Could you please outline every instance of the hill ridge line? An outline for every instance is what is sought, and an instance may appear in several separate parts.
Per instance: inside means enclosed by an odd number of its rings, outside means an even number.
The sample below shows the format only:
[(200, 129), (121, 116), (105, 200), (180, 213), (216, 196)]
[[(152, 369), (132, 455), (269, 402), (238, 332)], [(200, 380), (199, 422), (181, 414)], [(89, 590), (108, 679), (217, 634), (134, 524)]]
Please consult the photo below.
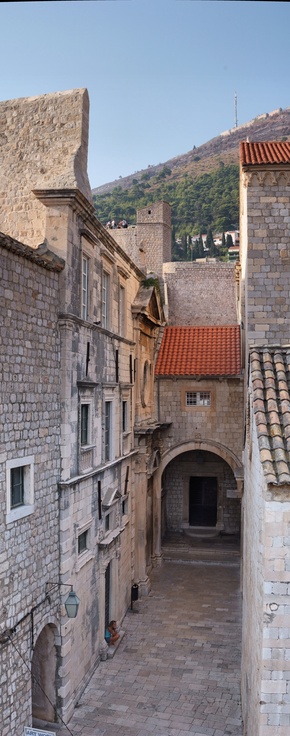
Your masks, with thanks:
[(282, 137), (290, 137), (290, 107), (285, 108), (278, 108), (268, 113), (263, 113), (257, 116), (250, 121), (224, 131), (213, 138), (197, 147), (194, 147), (188, 152), (174, 156), (166, 161), (155, 165), (150, 165), (146, 168), (104, 184), (98, 187), (92, 188), (93, 195), (110, 193), (115, 187), (120, 186), (123, 190), (131, 187), (133, 178), (139, 181), (143, 173), (150, 174), (150, 178), (157, 174), (165, 166), (177, 170), (193, 162), (196, 157), (203, 158), (219, 155), (223, 155), (236, 148), (241, 139), (241, 134), (245, 131), (257, 140), (276, 140)]

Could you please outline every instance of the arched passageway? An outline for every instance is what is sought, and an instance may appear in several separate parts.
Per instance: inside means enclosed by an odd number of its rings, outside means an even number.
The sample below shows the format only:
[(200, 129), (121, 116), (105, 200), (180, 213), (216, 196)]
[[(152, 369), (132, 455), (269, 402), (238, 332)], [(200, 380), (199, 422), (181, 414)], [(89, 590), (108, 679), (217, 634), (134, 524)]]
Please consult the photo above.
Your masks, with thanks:
[(195, 449), (177, 454), (165, 467), (162, 477), (162, 505), (161, 509), (162, 537), (169, 531), (181, 532), (192, 527), (212, 528), (225, 534), (238, 534), (240, 530), (240, 500), (236, 477), (228, 462), (222, 456), (208, 450)]
[(56, 720), (55, 714), (56, 702), (56, 685), (57, 657), (55, 641), (57, 632), (56, 627), (52, 624), (47, 624), (42, 630), (36, 641), (32, 661), (32, 718), (53, 722)]

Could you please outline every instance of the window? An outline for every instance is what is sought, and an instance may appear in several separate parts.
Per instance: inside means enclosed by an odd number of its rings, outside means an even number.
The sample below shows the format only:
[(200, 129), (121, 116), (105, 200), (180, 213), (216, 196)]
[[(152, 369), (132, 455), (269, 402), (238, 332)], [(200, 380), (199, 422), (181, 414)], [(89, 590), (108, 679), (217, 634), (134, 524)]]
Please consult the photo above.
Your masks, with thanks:
[(85, 446), (89, 444), (90, 442), (89, 421), (90, 411), (89, 413), (90, 405), (88, 404), (81, 404), (81, 409), (80, 430), (80, 434), (81, 446)]
[(88, 549), (88, 529), (85, 530), (85, 531), (78, 535), (78, 552), (79, 556), (81, 554)]
[(6, 475), (7, 497), (6, 508), (7, 506), (6, 524), (29, 515), (34, 512), (34, 458), (30, 456), (28, 457), (20, 458), (7, 461), (6, 466)]
[(112, 401), (105, 401), (105, 405), (104, 428), (104, 451), (105, 461), (111, 460), (112, 454)]
[(86, 523), (81, 525), (77, 527), (76, 532), (76, 543), (77, 555), (75, 564), (75, 568), (77, 572), (85, 565), (89, 562), (94, 558), (91, 542), (91, 536), (92, 518), (89, 518)]
[(141, 389), (141, 402), (143, 407), (146, 407), (149, 401), (150, 395), (150, 382), (151, 366), (148, 361), (145, 361), (143, 368), (143, 377)]
[(24, 466), (13, 468), (11, 470), (11, 509), (15, 508), (24, 504)]
[(110, 529), (110, 514), (108, 513), (105, 517), (105, 530), (107, 533)]
[(104, 271), (103, 273), (102, 286), (102, 326), (108, 329), (110, 321), (110, 278), (109, 274)]
[(211, 397), (210, 392), (186, 392), (186, 406), (210, 406), (211, 402)]
[(127, 515), (128, 513), (128, 496), (124, 497), (123, 496), (122, 503), (122, 515)]
[(119, 287), (119, 331), (120, 335), (124, 336), (125, 332), (125, 289), (121, 284)]
[(89, 293), (88, 289), (89, 283), (88, 285), (89, 263), (89, 259), (85, 256), (83, 256), (82, 261), (82, 318), (87, 321), (88, 315), (88, 301)]
[(122, 431), (123, 433), (127, 432), (128, 424), (128, 405), (127, 401), (122, 401)]

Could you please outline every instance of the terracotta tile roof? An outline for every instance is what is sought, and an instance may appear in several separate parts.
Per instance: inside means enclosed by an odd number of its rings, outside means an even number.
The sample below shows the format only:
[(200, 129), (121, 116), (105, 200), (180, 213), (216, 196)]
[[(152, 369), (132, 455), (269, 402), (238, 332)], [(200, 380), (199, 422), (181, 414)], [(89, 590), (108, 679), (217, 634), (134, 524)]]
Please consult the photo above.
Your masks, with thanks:
[(240, 142), (240, 161), (243, 166), (254, 165), (279, 164), (290, 164), (290, 142), (279, 142), (272, 141), (268, 142)]
[(290, 483), (290, 348), (266, 347), (251, 349), (250, 355), (253, 395), (253, 408), (257, 430), (260, 453), (260, 458), (267, 483), (280, 484)]
[(183, 376), (205, 376), (238, 375), (241, 371), (240, 344), (240, 329), (238, 325), (223, 325), (219, 326), (184, 326), (180, 327), (174, 326), (165, 327), (156, 365), (155, 375), (164, 376), (174, 375)]

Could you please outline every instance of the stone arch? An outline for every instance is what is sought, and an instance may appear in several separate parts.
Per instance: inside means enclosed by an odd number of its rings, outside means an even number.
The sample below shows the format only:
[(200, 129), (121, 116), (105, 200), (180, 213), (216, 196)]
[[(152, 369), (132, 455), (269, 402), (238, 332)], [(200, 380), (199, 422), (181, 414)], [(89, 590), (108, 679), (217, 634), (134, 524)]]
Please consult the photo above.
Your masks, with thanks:
[(32, 662), (32, 717), (49, 722), (56, 722), (56, 688), (57, 666), (57, 660), (56, 639), (58, 635), (57, 627), (52, 623), (47, 623), (42, 629), (37, 637), (33, 653)]
[[(227, 447), (215, 441), (204, 439), (205, 440), (192, 441), (192, 440), (173, 446), (162, 455), (160, 464), (158, 470), (161, 478), (162, 474), (169, 462), (179, 455), (185, 452), (189, 452), (193, 450), (207, 451), (216, 454), (228, 464), (234, 473), (238, 485), (240, 485), (243, 478), (243, 466), (237, 455)], [(160, 486), (160, 492), (161, 490), (161, 484)]]
[(228, 465), (233, 474), (236, 484), (238, 498), (241, 498), (243, 486), (243, 466), (241, 461), (235, 453), (221, 443), (210, 439), (206, 438), (202, 440), (190, 440), (173, 446), (166, 450), (161, 457), (159, 466), (156, 469), (153, 476), (154, 484), (154, 564), (161, 564), (162, 556), (161, 546), (162, 530), (164, 526), (164, 497), (162, 497), (162, 476), (168, 464), (180, 455), (193, 451), (209, 452), (216, 455)]
[(174, 446), (163, 455), (161, 463), (160, 489), (162, 494), (161, 503), (161, 533), (162, 539), (167, 531), (181, 532), (185, 529), (195, 527), (199, 528), (206, 527), (215, 529), (216, 533), (233, 534), (239, 533), (241, 520), (239, 499), (240, 495), (240, 480), (242, 469), (240, 460), (230, 449), (215, 441), (207, 440), (190, 441)]

